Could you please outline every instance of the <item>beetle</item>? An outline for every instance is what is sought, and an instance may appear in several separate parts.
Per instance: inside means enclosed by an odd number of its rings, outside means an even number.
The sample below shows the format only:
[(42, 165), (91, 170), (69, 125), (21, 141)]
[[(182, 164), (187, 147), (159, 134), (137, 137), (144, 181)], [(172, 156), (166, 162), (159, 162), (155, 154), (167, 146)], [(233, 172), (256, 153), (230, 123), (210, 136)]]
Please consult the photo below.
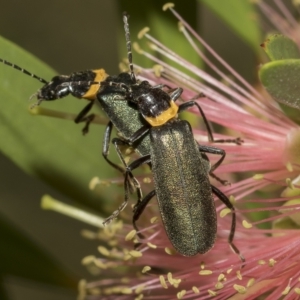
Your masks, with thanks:
[[(124, 86), (136, 86), (140, 90), (146, 85), (151, 85), (146, 81), (141, 82), (136, 79), (133, 69), (129, 29), (128, 24), (126, 26), (127, 17), (124, 15), (124, 24), (130, 71), (130, 73), (123, 72), (117, 75), (110, 76), (102, 69), (89, 70), (74, 72), (69, 75), (58, 75), (53, 77), (49, 82), (46, 80), (16, 65), (0, 58), (1, 62), (39, 81), (44, 84), (37, 92), (29, 98), (37, 97), (37, 101), (33, 106), (40, 105), (42, 101), (52, 101), (60, 99), (70, 95), (80, 99), (87, 99), (89, 102), (75, 118), (75, 123), (86, 122), (82, 131), (84, 135), (88, 132), (90, 123), (94, 119), (94, 114), (88, 114), (95, 102), (98, 102), (107, 116), (109, 121), (106, 127), (103, 141), (102, 154), (104, 158), (111, 166), (120, 171), (124, 172), (123, 168), (111, 161), (108, 157), (112, 128), (115, 126), (120, 136), (125, 140), (131, 137), (133, 133), (143, 126), (147, 123), (137, 110), (134, 104), (127, 101)], [(138, 140), (132, 145), (134, 150), (141, 156), (145, 155), (149, 153), (150, 145), (149, 135), (145, 135), (144, 137)]]
[[(205, 123), (210, 141), (215, 141), (204, 113), (199, 104), (193, 100), (189, 101), (178, 106), (174, 103), (181, 95), (183, 91), (180, 87), (168, 92), (163, 90), (164, 86), (151, 86), (146, 80), (138, 84), (128, 85), (120, 84), (126, 93), (125, 98), (135, 105), (147, 123), (133, 134), (130, 138), (124, 141), (117, 138), (112, 140), (121, 160), (126, 169), (125, 178), (125, 190), (128, 189), (128, 179), (133, 176), (132, 171), (144, 163), (151, 164), (155, 189), (144, 198), (139, 198), (134, 208), (133, 222), (134, 228), (138, 231), (136, 223), (150, 200), (156, 195), (161, 216), (167, 236), (174, 247), (179, 253), (185, 256), (192, 256), (199, 253), (204, 254), (212, 248), (215, 242), (217, 231), (217, 219), (213, 196), (214, 193), (232, 212), (232, 223), (228, 241), (234, 252), (240, 255), (241, 261), (245, 260), (233, 242), (236, 223), (235, 209), (227, 197), (218, 189), (210, 184), (208, 175), (212, 173), (223, 161), (226, 155), (225, 150), (210, 146), (204, 146), (197, 143), (194, 138), (190, 124), (186, 121), (178, 119), (178, 114), (188, 108), (193, 106), (197, 107)], [(150, 153), (127, 165), (118, 147), (125, 143), (131, 145), (148, 134), (150, 138)], [(209, 162), (206, 153), (222, 155), (220, 159), (210, 168)], [(126, 204), (128, 199), (124, 200), (119, 210), (115, 211), (105, 222), (109, 222), (116, 217)], [(128, 16), (124, 14), (124, 23), (128, 25)], [(239, 144), (243, 141), (238, 138), (232, 142)], [(131, 44), (127, 42), (128, 52)]]
[[(85, 122), (86, 123), (82, 131), (85, 135), (88, 131), (90, 122), (94, 119), (94, 114), (87, 115), (97, 99), (109, 119), (104, 136), (102, 154), (106, 161), (115, 168), (123, 172), (124, 170), (112, 162), (108, 159), (109, 145), (111, 132), (114, 124), (119, 134), (125, 138), (130, 137), (137, 129), (146, 124), (132, 104), (128, 104), (124, 99), (125, 94), (123, 90), (114, 85), (108, 84), (111, 82), (129, 85), (133, 84), (130, 74), (125, 72), (115, 76), (109, 76), (104, 69), (90, 70), (75, 72), (69, 75), (58, 75), (53, 77), (49, 82), (42, 78), (18, 66), (0, 58), (0, 62), (12, 67), (31, 77), (36, 79), (44, 84), (31, 98), (36, 97), (38, 101), (33, 106), (39, 105), (43, 101), (52, 101), (63, 98), (71, 94), (73, 96), (80, 99), (87, 99), (89, 102), (75, 118), (75, 123)], [(133, 148), (141, 155), (147, 155), (149, 147), (149, 139), (147, 136), (142, 140), (138, 141)]]
[[(145, 134), (150, 134), (150, 154), (144, 156), (127, 166), (127, 173), (131, 173), (135, 169), (145, 163), (151, 163), (155, 189), (144, 198), (139, 200), (134, 208), (133, 225), (138, 230), (136, 223), (150, 200), (156, 195), (161, 216), (167, 235), (175, 249), (184, 256), (192, 256), (199, 253), (203, 254), (210, 250), (215, 242), (217, 230), (217, 221), (213, 193), (232, 211), (232, 223), (228, 241), (235, 253), (240, 254), (233, 242), (236, 220), (234, 207), (226, 196), (218, 189), (210, 184), (208, 175), (220, 165), (225, 156), (225, 151), (216, 147), (199, 145), (194, 138), (190, 124), (184, 120), (180, 120), (175, 115), (167, 121), (162, 119), (162, 123), (148, 127), (128, 141), (129, 145)], [(208, 170), (206, 153), (218, 154), (222, 157)], [(155, 116), (144, 115), (143, 105), (148, 101), (148, 96), (140, 99), (139, 108), (147, 121)], [(178, 113), (193, 105), (198, 105), (193, 101), (182, 104), (178, 107)], [(160, 107), (161, 99), (159, 98), (154, 106)], [(147, 102), (146, 113), (151, 110)], [(158, 110), (161, 114), (165, 113), (164, 108), (162, 112)]]
[[(208, 129), (210, 142), (214, 140), (203, 112), (196, 102), (185, 103), (177, 107), (174, 102), (179, 98), (182, 92), (181, 88), (172, 89), (163, 85), (151, 86), (149, 82), (136, 80), (133, 70), (128, 21), (128, 15), (124, 14), (125, 33), (131, 73), (124, 73), (114, 76), (108, 76), (103, 69), (75, 72), (68, 76), (64, 75), (56, 76), (49, 82), (19, 67), (1, 59), (2, 62), (15, 68), (45, 84), (34, 96), (38, 98), (37, 106), (44, 100), (50, 101), (62, 98), (70, 94), (78, 98), (90, 100), (89, 104), (76, 116), (75, 123), (86, 122), (83, 132), (85, 134), (94, 115), (86, 115), (97, 99), (110, 120), (105, 132), (102, 155), (114, 167), (123, 173), (124, 169), (109, 160), (108, 155), (112, 126), (115, 125), (122, 138), (115, 138), (113, 141), (120, 157), (123, 159), (119, 149), (120, 144), (132, 145), (137, 152), (142, 155), (142, 159), (133, 163), (126, 169), (125, 176), (125, 199), (128, 198), (129, 184), (129, 177), (133, 180), (138, 192), (138, 202), (134, 210), (133, 222), (136, 229), (136, 222), (146, 205), (155, 193), (161, 194), (158, 184), (156, 190), (148, 195), (142, 201), (142, 194), (138, 183), (130, 172), (143, 163), (152, 164), (152, 158), (155, 163), (164, 161), (159, 155), (154, 153), (154, 146), (159, 137), (155, 136), (153, 128), (173, 124), (175, 115), (181, 111), (193, 105), (197, 106)], [(194, 163), (200, 161), (201, 168), (199, 175), (207, 181), (202, 186), (207, 191), (212, 191), (219, 196), (226, 205), (230, 205), (228, 198), (207, 182), (208, 175), (214, 176), (213, 172), (221, 163), (225, 156), (223, 150), (214, 147), (200, 146), (197, 156), (193, 156)], [(146, 117), (140, 106), (140, 102), (146, 99), (155, 101), (147, 104), (147, 109), (151, 111), (159, 98), (167, 101), (161, 101), (165, 106), (159, 108), (159, 113), (153, 117)], [(205, 152), (221, 154), (221, 159), (211, 168)], [(193, 139), (193, 135), (187, 130), (185, 121), (180, 121), (178, 128), (185, 128), (188, 139), (187, 146)], [(126, 200), (104, 223), (109, 223), (126, 205)], [(177, 247), (178, 251), (184, 255), (195, 255), (190, 252)], [(231, 230), (230, 244), (236, 248), (232, 242), (235, 229)], [(212, 213), (210, 218), (212, 225), (217, 226)], [(157, 175), (161, 172), (156, 166), (152, 173)], [(202, 247), (201, 253), (209, 250), (209, 246)], [(173, 230), (169, 229), (171, 243), (176, 243), (171, 237)], [(167, 220), (165, 226), (167, 230), (172, 227)], [(172, 138), (172, 134), (166, 132), (160, 136), (166, 135)], [(215, 212), (210, 203), (209, 213)], [(235, 215), (233, 214), (232, 229), (235, 224)], [(240, 140), (236, 139), (232, 141), (239, 144)], [(211, 234), (211, 240), (214, 240), (215, 235)], [(162, 113), (162, 119), (157, 121)], [(161, 209), (162, 214), (165, 215), (165, 211)], [(158, 150), (161, 145), (157, 142)], [(167, 160), (164, 166), (168, 165)], [(151, 124), (151, 129), (148, 124)]]

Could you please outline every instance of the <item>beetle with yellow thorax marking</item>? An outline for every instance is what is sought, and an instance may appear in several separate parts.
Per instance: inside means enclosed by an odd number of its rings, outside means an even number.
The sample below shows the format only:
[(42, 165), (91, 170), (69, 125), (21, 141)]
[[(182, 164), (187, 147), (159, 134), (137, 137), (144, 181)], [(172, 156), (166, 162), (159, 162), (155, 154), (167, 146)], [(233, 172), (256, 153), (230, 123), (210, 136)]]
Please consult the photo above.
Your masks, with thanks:
[[(93, 81), (95, 84), (91, 84), (88, 90), (82, 97), (83, 98), (89, 100), (95, 100), (98, 92), (101, 85), (101, 82), (105, 81), (108, 76), (109, 76), (105, 71), (104, 69), (98, 69), (96, 70), (92, 70), (92, 71), (95, 75), (95, 79), (94, 77)], [(100, 84), (96, 84), (97, 82)]]
[(153, 127), (159, 126), (164, 124), (174, 117), (176, 117), (178, 111), (178, 107), (172, 100), (170, 103), (170, 108), (164, 111), (159, 115), (155, 117), (145, 117), (145, 120)]

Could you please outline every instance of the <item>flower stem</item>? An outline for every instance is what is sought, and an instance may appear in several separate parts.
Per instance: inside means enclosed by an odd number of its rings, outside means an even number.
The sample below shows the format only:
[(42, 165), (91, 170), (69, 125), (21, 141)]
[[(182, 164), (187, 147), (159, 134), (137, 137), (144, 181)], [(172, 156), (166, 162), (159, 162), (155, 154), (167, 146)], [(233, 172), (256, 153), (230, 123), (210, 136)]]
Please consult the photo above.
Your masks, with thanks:
[(68, 216), (78, 220), (97, 227), (99, 228), (103, 228), (103, 223), (104, 219), (98, 216), (97, 215), (75, 207), (70, 205), (68, 205), (57, 200), (48, 195), (44, 195), (41, 200), (41, 205), (42, 209), (47, 210), (52, 210)]

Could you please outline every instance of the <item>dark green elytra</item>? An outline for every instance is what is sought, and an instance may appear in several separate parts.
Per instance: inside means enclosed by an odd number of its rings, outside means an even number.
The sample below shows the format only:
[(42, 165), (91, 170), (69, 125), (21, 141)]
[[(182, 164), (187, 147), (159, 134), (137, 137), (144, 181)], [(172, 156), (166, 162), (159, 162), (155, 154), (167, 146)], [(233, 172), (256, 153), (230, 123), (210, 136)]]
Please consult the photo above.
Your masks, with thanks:
[[(118, 131), (121, 137), (126, 140), (130, 138), (135, 132), (147, 123), (141, 115), (135, 106), (127, 101), (124, 90), (123, 90), (116, 86), (107, 86), (97, 93), (97, 98), (99, 102), (101, 107), (107, 116), (112, 122)], [(145, 135), (145, 136), (137, 141), (133, 145), (134, 150), (140, 154), (141, 156), (149, 154), (150, 148), (150, 142), (149, 135)], [(115, 76), (109, 76), (106, 80), (106, 82), (122, 83), (131, 86), (129, 85), (133, 85), (131, 77), (129, 73), (122, 73)]]
[(194, 139), (191, 128), (188, 122), (181, 120), (175, 119), (161, 126), (157, 127), (152, 127), (150, 131), (150, 150), (153, 175), (158, 203), (165, 229), (168, 237), (176, 250), (183, 255), (188, 256), (192, 256), (198, 253), (202, 254), (210, 250), (214, 244), (217, 230), (217, 221), (214, 201), (208, 176), (207, 161), (202, 158), (197, 145)]

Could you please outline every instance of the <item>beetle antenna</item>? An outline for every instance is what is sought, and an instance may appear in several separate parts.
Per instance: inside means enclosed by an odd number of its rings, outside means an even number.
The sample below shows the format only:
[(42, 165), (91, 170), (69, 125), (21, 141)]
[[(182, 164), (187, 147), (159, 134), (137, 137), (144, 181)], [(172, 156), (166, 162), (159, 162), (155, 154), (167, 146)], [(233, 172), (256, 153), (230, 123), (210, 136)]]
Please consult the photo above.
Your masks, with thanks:
[(22, 68), (17, 65), (11, 63), (5, 60), (0, 58), (0, 62), (1, 62), (11, 67), (20, 71), (25, 74), (34, 78), (45, 84), (46, 84), (49, 82), (44, 79), (30, 72), (25, 69)]
[(129, 64), (131, 78), (134, 83), (136, 83), (136, 78), (134, 72), (132, 58), (132, 54), (130, 36), (129, 24), (128, 22), (129, 16), (125, 11), (123, 14), (123, 18), (125, 33), (126, 45), (127, 49), (127, 53)]

